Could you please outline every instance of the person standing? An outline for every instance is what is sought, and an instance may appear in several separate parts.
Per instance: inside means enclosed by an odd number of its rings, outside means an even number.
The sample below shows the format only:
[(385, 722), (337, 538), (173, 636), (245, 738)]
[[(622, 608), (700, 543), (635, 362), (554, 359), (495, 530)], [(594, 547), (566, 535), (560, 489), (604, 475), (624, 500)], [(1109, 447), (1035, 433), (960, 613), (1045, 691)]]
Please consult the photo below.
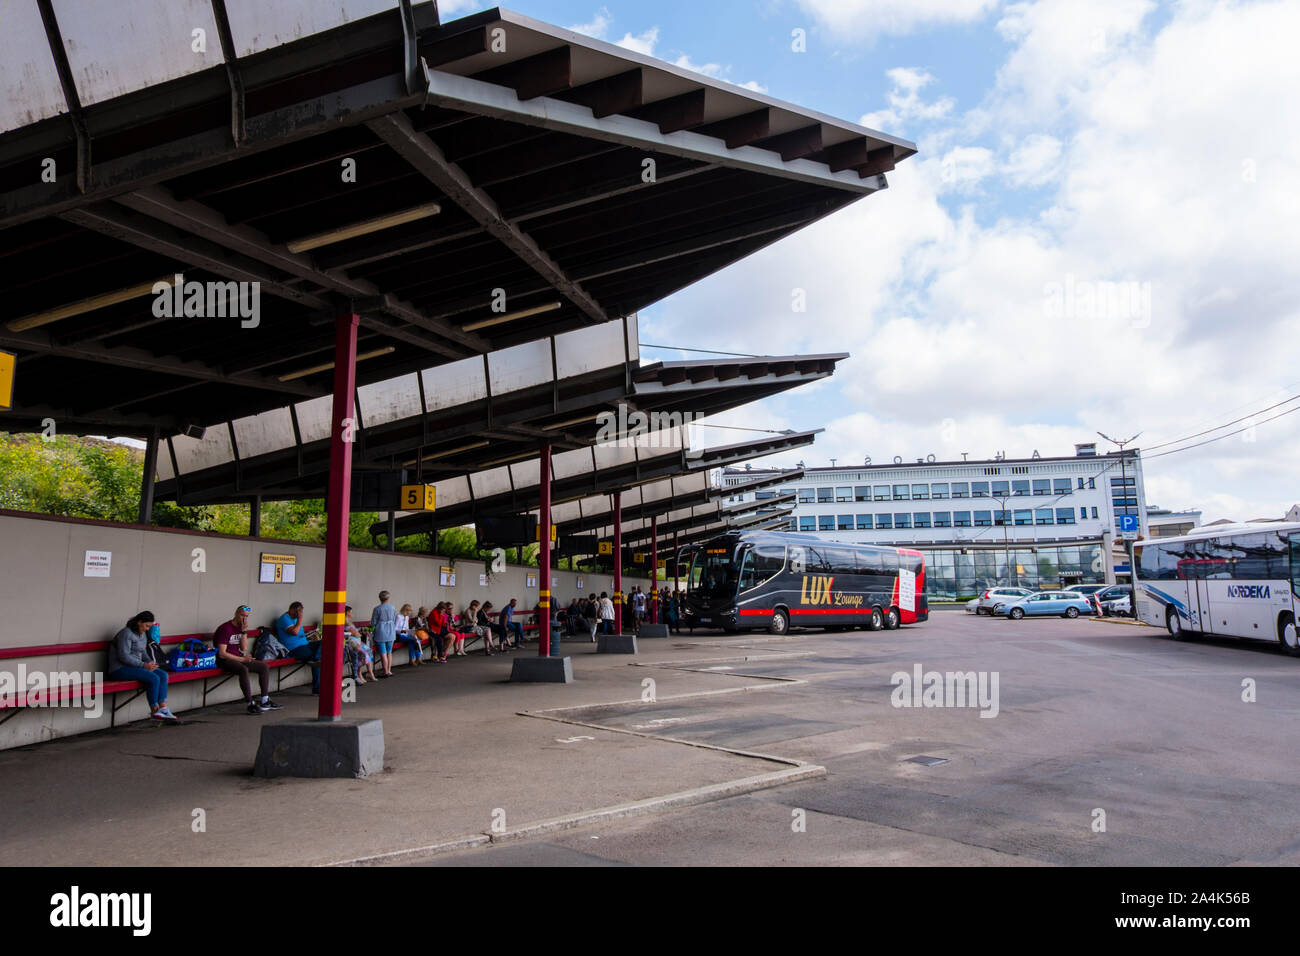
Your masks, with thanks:
[(607, 635), (611, 634), (616, 616), (614, 605), (607, 592), (601, 592), (599, 600), (599, 615), (602, 629), (602, 633)]
[(390, 592), (383, 590), (378, 593), (379, 604), (371, 611), (370, 624), (374, 641), (383, 666), (383, 672), (379, 675), (381, 679), (393, 676), (391, 662), (393, 645), (396, 638), (397, 611), (390, 602)]
[[(234, 613), (232, 619), (220, 625), (213, 634), (213, 646), (217, 653), (217, 665), (220, 669), (237, 677), (247, 706), (247, 712), (256, 715), (270, 710), (281, 709), (279, 704), (272, 702), (269, 695), (270, 669), (268, 663), (256, 659), (247, 653), (247, 642), (246, 631), (251, 608), (242, 604)], [(260, 697), (255, 702), (251, 692), (250, 672), (258, 674)]]
[(168, 676), (166, 671), (146, 658), (147, 644), (146, 634), (156, 619), (151, 611), (141, 611), (127, 621), (123, 629), (119, 631), (110, 644), (106, 677), (110, 680), (135, 680), (144, 688), (151, 712), (151, 719), (162, 721), (174, 721), (178, 719), (167, 707)]
[(274, 625), (276, 636), (288, 651), (291, 658), (309, 664), (312, 675), (312, 694), (318, 694), (320, 682), (320, 662), (322, 643), (318, 641), (311, 641), (305, 632), (303, 621), (303, 603), (296, 602), (291, 603), (287, 611), (278, 617)]

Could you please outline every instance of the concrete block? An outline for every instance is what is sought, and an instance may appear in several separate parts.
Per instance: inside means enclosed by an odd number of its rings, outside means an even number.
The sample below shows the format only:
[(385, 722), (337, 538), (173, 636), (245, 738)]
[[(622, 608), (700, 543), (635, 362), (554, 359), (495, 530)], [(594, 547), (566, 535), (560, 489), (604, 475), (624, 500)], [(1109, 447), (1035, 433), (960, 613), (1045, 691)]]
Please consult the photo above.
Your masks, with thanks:
[(260, 777), (290, 776), (319, 778), (332, 777), (363, 777), (383, 770), (384, 748), (382, 720), (358, 718), (332, 721), (313, 719), (290, 719), (262, 726), (260, 744), (254, 767), (254, 775)]
[(528, 656), (514, 658), (510, 682), (550, 682), (571, 683), (574, 679), (570, 657), (548, 657)]
[(598, 635), (598, 642), (597, 653), (637, 654), (636, 636), (631, 634), (611, 634), (609, 635)]
[(664, 623), (653, 624), (652, 623), (644, 623), (639, 627), (637, 636), (643, 639), (662, 638), (669, 638), (669, 633), (668, 625)]

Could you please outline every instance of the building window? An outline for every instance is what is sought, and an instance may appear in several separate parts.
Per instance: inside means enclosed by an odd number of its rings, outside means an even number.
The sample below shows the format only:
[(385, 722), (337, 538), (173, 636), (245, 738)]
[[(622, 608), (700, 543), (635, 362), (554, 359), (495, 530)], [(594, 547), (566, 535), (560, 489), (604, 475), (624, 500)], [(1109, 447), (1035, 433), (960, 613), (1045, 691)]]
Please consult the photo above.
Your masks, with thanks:
[(858, 514), (856, 517), (856, 526), (857, 530), (873, 530), (873, 524), (872, 515), (868, 514)]
[(908, 500), (909, 496), (909, 486), (905, 484), (897, 484), (893, 486), (893, 500)]
[(833, 501), (833, 488), (829, 487), (819, 487), (817, 490), (817, 503), (828, 503)]
[(910, 514), (906, 513), (896, 513), (894, 516), (894, 525), (896, 529), (905, 529), (910, 528)]
[(951, 513), (947, 512), (934, 512), (933, 517), (933, 523), (935, 528), (946, 528), (951, 527)]
[(949, 485), (946, 483), (937, 483), (931, 485), (931, 499), (944, 499), (948, 498), (949, 490)]
[(1033, 522), (1032, 511), (1027, 509), (1015, 509), (1013, 519), (1015, 525), (1031, 525)]
[(929, 496), (929, 488), (928, 484), (913, 484), (911, 487), (911, 497), (915, 500), (928, 500)]
[(1051, 494), (1051, 479), (1036, 479), (1032, 481), (1033, 493), (1036, 497), (1040, 495), (1046, 496)]
[(1012, 492), (1014, 496), (1028, 496), (1030, 493), (1030, 482), (1027, 480), (1016, 480), (1012, 482)]
[(1053, 494), (1058, 495), (1066, 495), (1071, 494), (1071, 486), (1068, 478), (1062, 479), (1053, 479), (1052, 483), (1053, 489)]
[(971, 497), (989, 497), (990, 489), (989, 482), (971, 482)]
[(856, 486), (854, 490), (855, 492), (855, 500), (860, 502), (872, 500), (871, 491), (871, 486)]
[(1098, 510), (1095, 506), (1091, 508), (1091, 517), (1094, 519), (1098, 518)]
[(985, 467), (983, 471), (984, 475), (997, 475), (1001, 474), (1001, 467)]
[(836, 487), (836, 502), (847, 502), (853, 500), (853, 492), (851, 487), (846, 486)]
[(835, 530), (835, 520), (834, 516), (828, 515), (818, 516), (818, 529), (822, 531), (831, 531)]
[(996, 481), (991, 483), (992, 497), (1010, 497), (1010, 486), (1008, 481)]
[(1077, 479), (1077, 486), (1079, 490), (1083, 490), (1085, 487), (1085, 480), (1082, 476)]
[(1089, 489), (1095, 489), (1095, 478), (1089, 478), (1087, 485)]
[(960, 498), (964, 499), (970, 497), (969, 488), (969, 483), (951, 483), (951, 497), (955, 499)]
[(1012, 466), (1011, 471), (1014, 474), (1028, 474), (1029, 470), (1028, 466)]
[(777, 493), (772, 491), (759, 491), (755, 493), (755, 500), (761, 501), (764, 500), (770, 500), (777, 497)]
[(799, 503), (814, 503), (816, 499), (815, 490), (811, 488), (799, 488), (797, 494), (797, 499)]
[(837, 530), (854, 530), (854, 520), (853, 515), (839, 515), (837, 519)]
[(1010, 523), (1010, 512), (1006, 510), (998, 510), (993, 512), (994, 518), (994, 524), (997, 526), (1004, 526)]
[(815, 517), (809, 516), (799, 516), (799, 531), (816, 531), (816, 521)]
[(1087, 512), (1087, 508), (1081, 506), (1079, 509), (1079, 515), (1080, 519), (1085, 519), (1088, 517)]
[(1035, 525), (1050, 525), (1054, 523), (1052, 509), (1048, 508), (1035, 509)]
[(1056, 514), (1056, 523), (1059, 525), (1071, 525), (1075, 524), (1074, 514), (1072, 508), (1057, 508), (1055, 512)]
[(971, 512), (967, 511), (957, 511), (953, 513), (953, 523), (955, 527), (971, 527)]
[(983, 527), (990, 527), (993, 523), (991, 511), (977, 511), (974, 512), (974, 526)]
[(873, 486), (873, 499), (877, 501), (884, 501), (890, 499), (890, 486), (886, 485), (879, 486)]
[(892, 529), (892, 515), (888, 514), (877, 514), (875, 517), (876, 530), (883, 530)]
[(930, 513), (926, 512), (913, 514), (913, 526), (916, 528), (929, 528), (931, 525), (931, 518)]

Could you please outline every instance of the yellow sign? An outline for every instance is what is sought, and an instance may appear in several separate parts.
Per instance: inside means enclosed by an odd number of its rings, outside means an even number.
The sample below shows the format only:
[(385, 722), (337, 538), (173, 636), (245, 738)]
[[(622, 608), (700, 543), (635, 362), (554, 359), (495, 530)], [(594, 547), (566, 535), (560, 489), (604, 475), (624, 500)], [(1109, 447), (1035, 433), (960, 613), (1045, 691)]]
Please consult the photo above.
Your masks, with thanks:
[(612, 555), (613, 551), (613, 544), (609, 541), (600, 541), (598, 544), (598, 555)]
[[(550, 539), (553, 544), (557, 541), (557, 527), (553, 522), (550, 527)], [(540, 541), (540, 535), (541, 527), (539, 523), (535, 530), (535, 540)]]
[(259, 583), (296, 583), (296, 556), (283, 554), (261, 553), (260, 560)]
[(435, 511), (435, 487), (431, 485), (402, 485), (401, 490), (401, 509), (409, 511)]
[(0, 351), (0, 410), (6, 411), (12, 409), (15, 376), (16, 370), (16, 355), (10, 352)]
[(644, 552), (633, 552), (633, 562), (637, 564), (642, 564), (646, 563), (646, 556)]

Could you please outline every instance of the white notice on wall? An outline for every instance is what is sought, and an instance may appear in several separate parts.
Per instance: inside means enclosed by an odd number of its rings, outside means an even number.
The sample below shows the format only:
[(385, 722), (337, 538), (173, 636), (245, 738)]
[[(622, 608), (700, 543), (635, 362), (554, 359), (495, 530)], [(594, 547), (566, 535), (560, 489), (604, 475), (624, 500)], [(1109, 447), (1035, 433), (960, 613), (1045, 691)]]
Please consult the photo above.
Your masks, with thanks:
[(915, 597), (916, 579), (915, 573), (909, 569), (899, 568), (899, 610), (915, 611), (916, 607)]
[(488, 574), (484, 573), (479, 573), (479, 585), (484, 587), (488, 586)]
[(112, 553), (107, 551), (98, 551), (86, 550), (84, 561), (84, 577), (110, 577)]

